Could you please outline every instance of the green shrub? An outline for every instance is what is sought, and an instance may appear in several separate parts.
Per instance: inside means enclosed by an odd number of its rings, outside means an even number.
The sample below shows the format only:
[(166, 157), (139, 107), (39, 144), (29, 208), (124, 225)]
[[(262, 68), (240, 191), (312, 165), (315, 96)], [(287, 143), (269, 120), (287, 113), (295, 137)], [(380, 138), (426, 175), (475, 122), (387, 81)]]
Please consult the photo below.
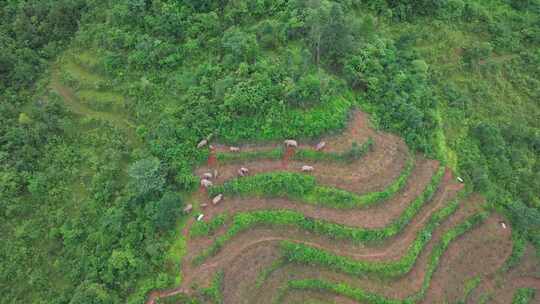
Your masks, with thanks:
[[(353, 142), (351, 148), (343, 152), (326, 152), (300, 148), (296, 150), (292, 159), (300, 161), (341, 161), (346, 162), (359, 159), (372, 149), (374, 142), (372, 138), (368, 138), (366, 142), (359, 146), (356, 142)], [(243, 151), (234, 153), (226, 152), (217, 152), (217, 160), (224, 163), (236, 163), (263, 159), (274, 160), (282, 159), (284, 155), (284, 150), (281, 146), (273, 149), (260, 151)]]
[(527, 304), (531, 303), (532, 300), (535, 299), (536, 294), (536, 290), (532, 288), (518, 288), (514, 294), (512, 302), (512, 304)]
[(279, 147), (274, 149), (262, 151), (243, 151), (235, 153), (223, 152), (218, 152), (217, 157), (218, 161), (224, 163), (233, 163), (264, 159), (277, 160), (281, 159), (283, 156), (283, 148)]
[(525, 252), (525, 249), (527, 241), (522, 232), (518, 229), (512, 229), (512, 252), (505, 262), (501, 269), (504, 273), (509, 270), (516, 266), (520, 262), (522, 257)]
[(226, 214), (219, 214), (211, 220), (207, 222), (200, 221), (194, 223), (190, 230), (190, 236), (194, 238), (199, 237), (213, 235), (218, 229), (224, 225), (228, 217)]
[(212, 303), (217, 304), (222, 304), (223, 302), (223, 284), (224, 272), (222, 271), (218, 271), (214, 277), (211, 286), (206, 288), (202, 288), (199, 290), (201, 295), (206, 299), (212, 301)]
[(292, 159), (302, 161), (335, 161), (348, 162), (362, 158), (366, 153), (373, 149), (374, 142), (372, 138), (368, 138), (366, 142), (361, 145), (353, 141), (351, 148), (345, 151), (341, 152), (324, 152), (305, 149), (298, 149), (295, 153)]
[(314, 190), (316, 185), (315, 178), (311, 176), (287, 172), (274, 172), (270, 173), (266, 173), (235, 179), (225, 183), (221, 186), (216, 186), (209, 189), (210, 196), (214, 196), (221, 193), (225, 195), (242, 196), (251, 195), (255, 195), (267, 197), (283, 197), (300, 198)]

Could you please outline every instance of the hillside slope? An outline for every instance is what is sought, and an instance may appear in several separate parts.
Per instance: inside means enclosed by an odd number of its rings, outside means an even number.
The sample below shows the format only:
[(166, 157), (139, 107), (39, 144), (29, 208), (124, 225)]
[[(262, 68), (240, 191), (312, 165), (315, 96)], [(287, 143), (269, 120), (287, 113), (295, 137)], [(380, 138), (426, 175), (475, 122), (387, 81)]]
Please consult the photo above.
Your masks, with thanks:
[[(360, 0), (195, 1), (145, 0), (99, 1), (65, 0), (0, 2), (0, 185), (1, 245), (0, 289), (8, 303), (144, 303), (152, 291), (165, 290), (200, 280), (200, 286), (177, 296), (182, 301), (251, 301), (318, 302), (438, 300), (507, 303), (517, 288), (538, 287), (540, 236), (540, 6), (539, 0), (364, 1)], [(195, 147), (205, 137), (216, 146), (220, 176), (209, 195), (224, 193), (224, 203), (208, 211), (197, 238), (188, 235), (195, 219), (181, 211), (189, 203), (197, 210), (209, 197), (198, 192), (200, 175), (216, 164), (205, 164), (212, 151)], [(295, 138), (302, 144), (292, 159), (280, 160), (287, 154), (280, 144), (285, 138)], [(191, 258), (214, 266), (201, 277), (194, 277)], [(460, 250), (462, 246), (484, 261), (475, 267)], [(236, 179), (236, 170), (243, 164), (252, 170), (249, 179)], [(320, 154), (311, 148), (324, 137), (329, 144)], [(467, 194), (457, 194), (456, 176), (463, 178)], [(456, 270), (453, 277), (441, 276), (436, 267)], [(307, 176), (298, 169), (311, 163), (315, 170)], [(242, 148), (239, 154), (225, 152), (231, 144)], [(252, 263), (257, 272), (244, 273), (244, 263)], [(520, 289), (516, 297), (530, 298), (529, 289)], [(379, 241), (360, 246), (354, 242), (366, 238)], [(363, 278), (349, 269), (373, 273)], [(380, 288), (390, 278), (395, 289)], [(242, 226), (242, 219), (264, 224)], [(247, 279), (239, 282), (230, 279), (240, 275)], [(511, 229), (501, 229), (500, 221)]]

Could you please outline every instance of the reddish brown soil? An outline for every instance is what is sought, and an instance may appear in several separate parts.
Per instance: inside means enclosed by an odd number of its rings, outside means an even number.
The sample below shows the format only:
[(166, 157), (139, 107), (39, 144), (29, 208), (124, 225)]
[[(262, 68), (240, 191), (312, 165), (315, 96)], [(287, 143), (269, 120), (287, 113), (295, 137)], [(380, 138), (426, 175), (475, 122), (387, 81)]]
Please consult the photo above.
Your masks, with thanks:
[[(435, 231), (433, 237), (419, 257), (415, 265), (410, 273), (404, 277), (395, 280), (382, 282), (373, 278), (353, 278), (347, 275), (330, 271), (323, 269), (301, 265), (288, 265), (275, 271), (268, 279), (266, 284), (255, 293), (253, 288), (247, 290), (242, 293), (242, 297), (247, 299), (242, 302), (241, 298), (227, 297), (230, 295), (225, 292), (226, 303), (249, 303), (255, 299), (271, 299), (276, 293), (277, 289), (285, 282), (291, 279), (316, 278), (322, 278), (330, 281), (339, 282), (344, 282), (356, 287), (379, 293), (391, 298), (403, 298), (417, 291), (420, 287), (423, 280), (428, 257), (431, 252), (433, 245), (439, 241), (442, 234), (452, 227), (477, 210), (479, 205), (475, 197), (467, 201), (462, 207)], [(484, 225), (471, 232), (476, 234), (484, 228)], [(230, 275), (242, 277), (243, 273), (235, 273)], [(266, 300), (260, 303), (270, 303), (272, 300)], [(488, 221), (498, 221), (492, 217)], [(244, 258), (238, 258), (238, 261), (244, 261)], [(459, 243), (463, 240), (459, 239), (455, 243)]]
[(501, 267), (506, 259), (511, 253), (512, 246), (511, 241), (511, 233), (510, 229), (502, 229), (499, 223), (502, 219), (499, 215), (493, 215), (479, 228), (462, 236), (458, 242), (451, 244), (441, 261), (439, 268), (433, 278), (432, 284), (426, 296), (424, 303), (430, 303), (441, 302), (445, 300), (452, 302), (459, 300), (463, 295), (463, 291), (461, 288), (464, 284), (465, 280), (478, 276), (485, 277), (493, 274)]
[[(414, 233), (405, 231), (402, 240), (409, 239), (408, 242), (404, 242), (400, 246), (398, 242), (388, 244), (389, 248), (381, 249), (377, 253), (375, 249), (371, 254), (369, 249), (363, 247), (364, 255), (358, 254), (349, 254), (347, 255), (356, 258), (361, 258), (369, 260), (385, 259), (383, 260), (398, 258), (405, 250), (414, 236)], [(226, 288), (225, 293), (226, 303), (240, 303), (243, 298), (249, 299), (245, 294), (240, 296), (236, 293), (240, 292), (239, 288), (235, 288), (231, 291), (233, 299), (229, 298), (228, 289)], [(250, 265), (249, 267), (244, 268), (244, 262), (251, 260), (243, 254), (238, 258), (238, 269), (245, 271), (248, 269), (255, 271), (258, 267)], [(265, 255), (257, 254), (258, 259), (261, 260), (268, 259), (268, 265), (275, 257), (276, 252), (274, 255), (270, 254)], [(229, 276), (232, 278), (239, 278), (244, 277), (245, 273), (234, 273)], [(342, 251), (337, 250), (336, 253), (346, 255), (345, 253), (351, 251), (351, 249), (347, 249)], [(240, 250), (248, 255), (250, 251), (250, 248), (245, 247)], [(260, 236), (252, 236), (251, 239), (258, 239), (262, 241)], [(324, 245), (325, 249), (329, 249), (331, 245), (325, 243)], [(312, 239), (307, 235), (300, 238), (301, 239)], [(229, 273), (229, 267), (225, 266), (226, 274)], [(225, 265), (235, 265), (234, 261), (230, 262)], [(229, 285), (232, 286), (241, 286), (236, 283)], [(252, 292), (253, 289), (243, 289), (248, 290), (248, 294)], [(257, 245), (253, 250), (259, 250)], [(288, 276), (288, 270), (284, 275)], [(253, 280), (247, 280), (247, 284)], [(276, 245), (270, 244), (267, 247)], [(287, 239), (284, 235), (282, 239)], [(315, 271), (318, 273), (321, 271), (317, 270)], [(251, 302), (248, 299), (246, 303)], [(231, 245), (232, 247), (236, 247), (235, 245)], [(265, 286), (264, 290), (268, 290)], [(260, 242), (258, 245), (262, 245)], [(275, 235), (275, 230), (273, 231)]]
[[(490, 295), (490, 303), (500, 304), (511, 303), (513, 295), (518, 288), (535, 288), (540, 293), (540, 264), (535, 254), (535, 250), (530, 244), (526, 250), (521, 262), (513, 269), (505, 273), (501, 272), (494, 272), (493, 269), (485, 276), (482, 279), (481, 283), (477, 289), (475, 289), (469, 298), (467, 303), (478, 303), (483, 295)], [(540, 303), (540, 298), (536, 298), (536, 303)]]
[[(381, 281), (377, 279), (353, 277), (319, 268), (289, 264), (278, 269), (269, 276), (262, 288), (256, 290), (255, 281), (260, 273), (280, 257), (279, 242), (283, 240), (303, 243), (355, 259), (378, 261), (396, 260), (404, 254), (420, 229), (424, 226), (433, 212), (444, 206), (447, 201), (455, 196), (461, 185), (454, 182), (451, 173), (447, 170), (443, 181), (434, 197), (398, 236), (379, 245), (366, 247), (346, 241), (338, 241), (289, 227), (258, 227), (241, 233), (225, 244), (216, 256), (211, 257), (200, 266), (194, 266), (192, 260), (203, 250), (212, 244), (215, 237), (191, 239), (188, 235), (192, 220), (186, 226), (183, 233), (187, 240), (188, 252), (182, 262), (183, 284), (175, 289), (151, 293), (148, 303), (153, 303), (156, 298), (182, 293), (191, 294), (191, 285), (208, 286), (213, 275), (220, 270), (224, 270), (224, 303), (271, 303), (279, 287), (290, 279), (319, 278), (345, 283), (392, 298), (403, 298), (418, 291), (423, 281), (429, 255), (433, 247), (445, 232), (479, 209), (483, 201), (479, 196), (472, 196), (451, 217), (435, 230), (433, 237), (419, 257), (411, 272), (402, 278), (389, 281)], [(349, 148), (353, 141), (361, 143), (371, 137), (375, 140), (374, 150), (361, 159), (346, 165), (332, 162), (308, 163), (316, 168), (313, 174), (321, 185), (332, 186), (361, 194), (366, 192), (382, 190), (398, 176), (406, 162), (407, 149), (402, 140), (394, 136), (377, 132), (369, 128), (366, 114), (356, 112), (344, 134), (324, 139), (327, 143), (326, 151), (342, 151)], [(427, 160), (418, 155), (415, 167), (404, 189), (386, 202), (369, 208), (346, 210), (328, 208), (280, 199), (253, 198), (249, 199), (227, 197), (217, 206), (209, 205), (204, 211), (206, 220), (224, 212), (231, 214), (246, 211), (273, 209), (285, 209), (299, 211), (307, 216), (356, 227), (375, 228), (384, 227), (401, 214), (413, 199), (419, 195), (429, 182), (438, 165), (436, 161)], [(461, 286), (464, 279), (477, 274), (487, 276), (502, 264), (511, 249), (510, 229), (500, 229), (500, 217), (494, 214), (482, 225), (453, 242), (441, 259), (440, 267), (435, 274), (425, 303), (436, 303), (449, 299), (455, 300), (460, 295), (456, 286)], [(241, 166), (249, 168), (251, 174), (281, 170), (300, 172), (301, 165), (309, 164), (286, 159), (282, 162), (265, 160), (249, 162), (241, 165), (217, 164), (219, 176), (214, 182), (218, 184), (235, 177), (237, 169)], [(308, 299), (317, 299), (339, 303), (352, 303), (349, 299), (326, 293), (299, 291), (287, 295), (287, 303), (302, 303)], [(520, 282), (524, 284), (536, 284), (538, 280), (528, 277), (520, 280), (516, 279), (511, 287)], [(269, 149), (275, 147), (247, 146), (240, 147), (243, 151)], [(199, 202), (207, 202), (211, 199), (202, 191), (198, 196)], [(197, 175), (209, 171), (209, 167), (202, 167), (196, 170)], [(228, 151), (228, 147), (216, 145), (216, 150)], [(223, 234), (227, 227), (222, 227), (216, 235)], [(213, 162), (209, 162), (210, 167), (216, 166)]]
[[(338, 135), (332, 135), (326, 136), (317, 141), (311, 142), (299, 142), (299, 148), (313, 148), (320, 141), (326, 141), (326, 146), (322, 151), (335, 152), (343, 151), (350, 148), (353, 142), (364, 143), (370, 136), (377, 142), (383, 143), (387, 141), (399, 142), (401, 145), (405, 146), (403, 140), (399, 137), (395, 135), (378, 131), (372, 128), (370, 124), (368, 115), (359, 111), (355, 111), (351, 113), (351, 118), (345, 131)], [(242, 151), (256, 151), (269, 150), (274, 148), (278, 145), (282, 145), (282, 141), (279, 142), (263, 144), (245, 144), (239, 146)], [(229, 146), (218, 144), (214, 144), (216, 151), (225, 152), (229, 152)]]

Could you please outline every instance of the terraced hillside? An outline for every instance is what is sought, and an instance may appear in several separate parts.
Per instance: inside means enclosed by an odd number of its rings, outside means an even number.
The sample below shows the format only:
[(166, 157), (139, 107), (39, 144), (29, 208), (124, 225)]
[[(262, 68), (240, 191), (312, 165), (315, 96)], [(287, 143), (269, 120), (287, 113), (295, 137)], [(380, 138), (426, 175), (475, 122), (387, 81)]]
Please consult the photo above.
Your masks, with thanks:
[[(302, 143), (296, 148), (286, 148), (279, 144), (265, 146), (245, 145), (234, 153), (225, 145), (215, 145), (210, 152), (209, 162), (195, 170), (198, 177), (211, 172), (212, 187), (202, 187), (193, 199), (192, 215), (182, 233), (187, 238), (187, 253), (181, 263), (182, 284), (174, 289), (153, 291), (146, 303), (185, 303), (191, 297), (207, 303), (450, 303), (461, 301), (471, 303), (509, 303), (515, 289), (522, 287), (539, 287), (540, 281), (532, 276), (539, 271), (534, 262), (517, 272), (500, 270), (512, 255), (511, 227), (498, 215), (487, 210), (482, 197), (467, 190), (443, 164), (412, 153), (400, 138), (370, 128), (368, 118), (363, 112), (353, 112), (347, 129), (342, 135), (320, 139), (327, 144), (320, 152), (315, 149), (316, 142)], [(247, 176), (239, 176), (237, 170), (242, 167), (249, 169)], [(312, 172), (302, 172), (305, 165), (313, 166)], [(216, 204), (211, 201), (221, 194), (224, 198)], [(202, 221), (196, 220), (203, 213)]]

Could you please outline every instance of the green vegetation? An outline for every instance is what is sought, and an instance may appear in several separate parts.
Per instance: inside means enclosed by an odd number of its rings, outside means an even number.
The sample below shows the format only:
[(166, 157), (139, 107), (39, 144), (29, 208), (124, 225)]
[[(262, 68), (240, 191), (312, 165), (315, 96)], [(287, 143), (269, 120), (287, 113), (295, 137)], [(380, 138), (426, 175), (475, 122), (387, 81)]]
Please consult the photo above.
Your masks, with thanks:
[[(460, 202), (456, 200), (433, 214), (428, 222), (419, 232), (405, 254), (401, 256), (398, 260), (390, 262), (383, 262), (361, 261), (336, 255), (332, 253), (300, 243), (286, 242), (282, 242), (281, 248), (283, 252), (284, 259), (288, 262), (322, 266), (337, 271), (357, 276), (368, 275), (372, 274), (387, 278), (403, 276), (411, 270), (420, 254), (430, 240), (436, 227), (437, 227), (456, 210)], [(453, 229), (446, 234), (454, 234)]]
[[(366, 194), (360, 195), (336, 188), (317, 185), (315, 178), (310, 175), (286, 172), (276, 172), (259, 174), (245, 177), (237, 178), (231, 181), (226, 182), (222, 185), (212, 187), (208, 190), (211, 197), (219, 194), (245, 196), (280, 197), (286, 197), (290, 199), (323, 206), (335, 208), (353, 208), (364, 207), (378, 203), (388, 199), (400, 191), (405, 185), (414, 167), (414, 158), (410, 156), (404, 168), (396, 180), (382, 191), (378, 192), (371, 192)], [(433, 183), (436, 188), (444, 172), (444, 168), (442, 167), (435, 176), (439, 180)]]
[(520, 288), (515, 291), (512, 302), (512, 304), (529, 304), (535, 298), (536, 294), (536, 290), (532, 288)]
[(527, 241), (520, 231), (521, 230), (515, 229), (512, 232), (512, 252), (505, 262), (501, 269), (504, 273), (509, 270), (518, 265), (525, 252)]
[(224, 225), (228, 217), (226, 214), (219, 214), (211, 219), (210, 221), (199, 221), (194, 223), (190, 230), (190, 237), (196, 237), (209, 236), (214, 234), (218, 229)]
[(292, 159), (302, 161), (328, 161), (332, 160), (335, 161), (348, 162), (356, 160), (362, 157), (371, 150), (373, 149), (374, 142), (372, 138), (368, 138), (366, 142), (359, 146), (357, 142), (353, 142), (351, 148), (345, 151), (341, 152), (319, 152), (312, 150), (302, 149), (298, 149), (293, 156)]
[[(95, 303), (142, 303), (149, 290), (169, 286), (178, 280), (177, 267), (183, 250), (177, 247), (185, 217), (179, 215), (185, 201), (198, 184), (192, 169), (206, 158), (208, 150), (195, 148), (198, 142), (212, 133), (217, 141), (234, 144), (295, 138), (307, 140), (342, 131), (352, 108), (358, 107), (369, 113), (376, 127), (402, 135), (412, 151), (419, 151), (448, 164), (510, 220), (522, 239), (516, 241), (511, 266), (528, 241), (540, 252), (540, 125), (538, 101), (540, 97), (540, 4), (538, 0), (442, 0), (438, 1), (380, 0), (171, 1), (167, 0), (13, 0), (0, 2), (0, 226), (1, 244), (0, 289), (9, 303)], [(400, 190), (408, 178), (401, 176), (390, 190), (364, 199), (315, 184), (308, 179), (286, 176), (287, 181), (297, 181), (312, 190), (306, 200), (317, 203), (322, 196), (329, 204), (364, 205), (386, 199)], [(296, 156), (315, 160), (357, 158), (366, 152), (361, 146), (344, 155), (300, 153)], [(284, 212), (283, 219), (259, 220), (267, 223), (306, 219)], [(343, 232), (343, 237), (355, 236), (359, 240), (373, 234)], [(262, 187), (244, 192), (264, 194)]]
[(282, 259), (278, 259), (274, 261), (273, 261), (271, 265), (268, 267), (264, 269), (258, 274), (257, 279), (255, 286), (257, 288), (261, 288), (270, 275), (275, 271), (285, 265), (285, 261)]
[(474, 290), (479, 286), (482, 281), (482, 279), (479, 275), (474, 277), (470, 278), (465, 281), (463, 293), (464, 293), (463, 298), (456, 303), (457, 304), (466, 304), (468, 299)]

